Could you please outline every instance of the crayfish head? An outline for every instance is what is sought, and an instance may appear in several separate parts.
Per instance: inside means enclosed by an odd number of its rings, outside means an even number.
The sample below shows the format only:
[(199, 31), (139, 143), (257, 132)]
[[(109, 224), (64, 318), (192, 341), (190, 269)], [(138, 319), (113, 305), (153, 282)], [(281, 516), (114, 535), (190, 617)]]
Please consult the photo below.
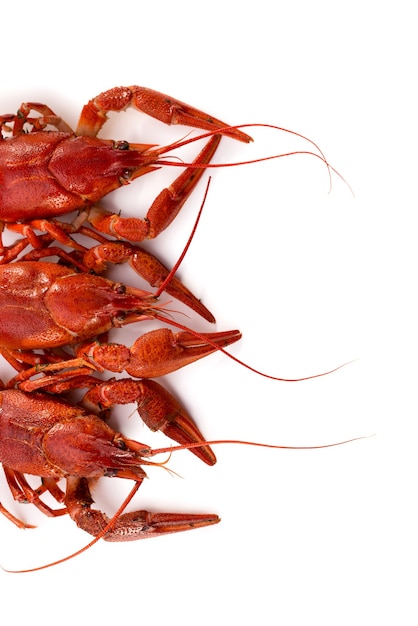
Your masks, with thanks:
[(66, 329), (71, 336), (74, 343), (108, 331), (113, 327), (122, 325), (128, 316), (134, 315), (136, 321), (153, 318), (154, 314), (155, 299), (151, 293), (119, 284), (99, 276), (80, 273), (74, 273), (58, 278), (44, 296), (44, 303), (53, 322), (62, 329)]
[(136, 480), (142, 480), (146, 475), (141, 466), (150, 463), (142, 458), (141, 452), (146, 455), (150, 450), (148, 446), (128, 439), (115, 431), (96, 415), (90, 414), (59, 422), (46, 433), (43, 439), (43, 452), (49, 463), (55, 466), (60, 473), (67, 475), (89, 478), (97, 478), (103, 476), (114, 476)]
[(56, 147), (50, 160), (48, 168), (55, 178), (66, 190), (83, 198), (86, 203), (93, 203), (98, 201), (105, 195), (136, 178), (155, 169), (150, 163), (151, 159), (142, 154), (152, 146), (135, 144), (133, 148), (125, 141), (114, 141), (85, 136), (73, 136), (62, 142)]

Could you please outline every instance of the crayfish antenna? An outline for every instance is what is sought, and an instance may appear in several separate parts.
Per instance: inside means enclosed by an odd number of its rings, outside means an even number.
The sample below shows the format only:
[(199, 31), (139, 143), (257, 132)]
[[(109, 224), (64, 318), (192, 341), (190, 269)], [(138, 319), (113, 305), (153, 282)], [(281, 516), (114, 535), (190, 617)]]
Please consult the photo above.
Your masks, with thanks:
[[(154, 312), (154, 318), (169, 324), (179, 329), (190, 333), (199, 339), (203, 340), (208, 344), (215, 348), (239, 364), (259, 375), (273, 380), (285, 382), (299, 382), (328, 375), (340, 369), (353, 362), (352, 360), (335, 368), (322, 373), (295, 379), (283, 378), (270, 375), (259, 370), (242, 361), (227, 351), (209, 338), (196, 331), (185, 326), (173, 319), (164, 316)], [(158, 298), (165, 289), (176, 273), (189, 248), (198, 226), (206, 200), (211, 181), (211, 177), (209, 177), (202, 202), (191, 233), (187, 242), (179, 258), (165, 279), (154, 294), (154, 298)], [(215, 317), (212, 321), (215, 322)]]
[(272, 380), (284, 382), (299, 382), (325, 376), (335, 372), (354, 362), (356, 359), (344, 363), (328, 371), (299, 378), (287, 378), (274, 376), (261, 371), (244, 362), (217, 344), (206, 336), (174, 320), (159, 314), (160, 313), (154, 313), (154, 318), (169, 324), (183, 331), (187, 332), (215, 348), (218, 351), (226, 355), (226, 356), (247, 369), (261, 376)]
[[(158, 289), (154, 295), (155, 298), (158, 298), (165, 289), (172, 279), (177, 271), (185, 256), (188, 250), (196, 232), (203, 210), (206, 200), (208, 193), (209, 188), (211, 181), (211, 177), (209, 177), (207, 183), (202, 202), (197, 215), (196, 219), (189, 237), (184, 248), (177, 261), (172, 268), (167, 276), (161, 284)], [(213, 323), (217, 320), (212, 316), (212, 319), (208, 320)]]
[(374, 434), (361, 436), (338, 442), (314, 446), (295, 446), (277, 445), (241, 440), (225, 439), (227, 440), (213, 440), (188, 444), (155, 449), (147, 452), (150, 456), (152, 456), (163, 453), (172, 452), (183, 450), (188, 450), (192, 448), (202, 446), (202, 444), (209, 445), (231, 444), (232, 445), (244, 445), (272, 449), (295, 450), (313, 450), (325, 448), (329, 448), (343, 445), (375, 436), (375, 432)]
[(156, 150), (158, 156), (165, 154), (172, 149), (177, 149), (190, 143), (211, 137), (216, 134), (231, 130), (236, 130), (244, 128), (266, 128), (276, 130), (287, 133), (300, 138), (309, 143), (318, 151), (318, 153), (310, 151), (292, 151), (249, 160), (226, 163), (203, 163), (205, 164), (188, 163), (181, 160), (179, 162), (175, 157), (171, 160), (158, 159), (157, 163), (161, 166), (188, 167), (192, 167), (200, 169), (231, 167), (246, 165), (292, 156), (301, 155), (312, 156), (321, 160), (327, 167), (330, 182), (329, 189), (330, 193), (332, 189), (332, 181), (331, 172), (333, 172), (348, 188), (354, 197), (353, 189), (347, 181), (327, 160), (324, 153), (316, 142), (301, 134), (295, 131), (274, 125), (270, 124), (256, 123), (247, 123), (233, 126), (224, 127), (216, 131), (207, 132), (194, 137), (190, 137), (160, 148)]

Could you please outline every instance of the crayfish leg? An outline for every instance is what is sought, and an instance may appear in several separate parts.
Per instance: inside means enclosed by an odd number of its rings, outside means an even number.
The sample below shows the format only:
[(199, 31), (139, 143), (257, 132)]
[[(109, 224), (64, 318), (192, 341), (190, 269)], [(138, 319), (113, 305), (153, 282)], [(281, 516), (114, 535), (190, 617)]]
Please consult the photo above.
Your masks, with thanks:
[(63, 499), (59, 492), (62, 494), (61, 490), (55, 489), (48, 483), (45, 489), (36, 490), (31, 487), (27, 481), (23, 473), (10, 469), (9, 467), (3, 466), (3, 470), (9, 487), (13, 497), (17, 502), (33, 504), (37, 508), (44, 514), (49, 517), (55, 517), (67, 514), (66, 508), (57, 509), (53, 509), (46, 504), (40, 499), (39, 495), (47, 490), (54, 496), (53, 490), (56, 493), (58, 502), (62, 502)]
[(212, 116), (172, 97), (148, 88), (135, 85), (128, 87), (115, 87), (104, 92), (92, 99), (83, 107), (76, 131), (76, 135), (83, 135), (96, 136), (107, 120), (107, 113), (111, 111), (119, 112), (131, 107), (168, 125), (180, 124), (209, 131), (220, 131), (226, 136), (248, 143), (252, 140), (248, 135), (236, 129), (222, 130), (229, 125)]
[(19, 528), (24, 529), (31, 529), (36, 528), (35, 526), (27, 524), (13, 515), (0, 503), (0, 513), (4, 515), (5, 517)]

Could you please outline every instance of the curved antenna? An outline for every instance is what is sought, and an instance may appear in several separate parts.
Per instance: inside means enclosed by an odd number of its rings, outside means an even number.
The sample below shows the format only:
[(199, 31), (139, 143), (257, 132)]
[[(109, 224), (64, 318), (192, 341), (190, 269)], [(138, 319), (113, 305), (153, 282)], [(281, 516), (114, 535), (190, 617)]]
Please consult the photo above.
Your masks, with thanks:
[(326, 166), (328, 170), (330, 183), (329, 192), (332, 188), (331, 172), (334, 172), (347, 186), (353, 196), (355, 195), (350, 185), (346, 180), (327, 160), (324, 153), (316, 142), (297, 132), (271, 124), (251, 123), (237, 125), (224, 127), (215, 131), (206, 132), (196, 136), (186, 138), (163, 147), (156, 148), (152, 148), (147, 154), (154, 156), (166, 154), (169, 150), (176, 149), (200, 140), (209, 138), (217, 134), (221, 134), (230, 130), (246, 128), (267, 128), (291, 134), (308, 142), (319, 152), (317, 153), (310, 151), (292, 151), (249, 160), (226, 163), (208, 163), (200, 164), (188, 163), (181, 160), (175, 161), (159, 159), (157, 164), (178, 167), (188, 167), (200, 169), (232, 167), (257, 163), (289, 156), (302, 155), (312, 156), (321, 160)]

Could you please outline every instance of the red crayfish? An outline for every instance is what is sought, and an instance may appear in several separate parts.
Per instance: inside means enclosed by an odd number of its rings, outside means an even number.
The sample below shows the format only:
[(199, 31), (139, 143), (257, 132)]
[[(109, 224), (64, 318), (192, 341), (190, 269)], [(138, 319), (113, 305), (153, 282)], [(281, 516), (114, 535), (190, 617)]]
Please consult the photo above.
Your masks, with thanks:
[[(139, 383), (128, 379), (101, 382), (90, 379), (90, 389), (82, 400), (90, 409), (41, 392), (28, 393), (17, 389), (0, 389), (0, 457), (11, 492), (17, 501), (33, 503), (40, 511), (50, 516), (69, 514), (79, 527), (98, 538), (102, 537), (108, 541), (127, 541), (173, 533), (215, 524), (221, 521), (216, 514), (154, 513), (143, 510), (120, 514), (111, 520), (102, 512), (92, 508), (91, 489), (101, 476), (133, 479), (135, 483), (134, 492), (138, 489), (146, 475), (143, 466), (160, 464), (151, 461), (150, 457), (169, 450), (165, 447), (154, 451), (146, 445), (127, 438), (106, 424), (105, 409), (119, 402), (131, 402), (137, 397)], [(168, 435), (182, 427), (183, 411), (176, 401), (169, 400), (164, 408), (166, 414), (160, 425), (172, 422)], [(186, 444), (176, 449), (191, 448), (199, 451), (201, 458), (211, 465), (216, 461), (209, 446), (195, 447)], [(54, 511), (39, 497), (46, 492), (65, 506)], [(141, 406), (141, 415), (148, 414), (157, 427), (155, 408), (149, 400)], [(0, 512), (20, 528), (32, 528), (7, 511), (0, 503)], [(39, 489), (32, 489), (24, 474), (35, 474), (43, 479)], [(62, 479), (66, 479), (66, 491), (62, 491), (58, 483)], [(272, 448), (284, 448), (287, 446), (273, 446), (261, 444), (249, 444)], [(151, 390), (157, 384), (153, 381), (148, 381)], [(157, 405), (161, 406), (159, 391)], [(196, 428), (194, 435), (202, 436)], [(225, 443), (224, 440), (208, 443)], [(245, 444), (249, 442), (229, 442)]]
[[(109, 519), (100, 511), (91, 509), (92, 500), (89, 488), (101, 477), (106, 476), (132, 479), (140, 485), (146, 475), (141, 466), (156, 464), (148, 459), (153, 453), (149, 447), (129, 439), (114, 431), (101, 416), (105, 406), (110, 406), (119, 400), (124, 403), (133, 402), (143, 384), (128, 380), (97, 382), (92, 391), (87, 394), (85, 401), (95, 405), (97, 414), (48, 394), (36, 392), (26, 393), (18, 389), (0, 390), (0, 457), (7, 480), (14, 498), (18, 501), (31, 502), (47, 515), (53, 516), (68, 513), (79, 527), (96, 536), (107, 526)], [(145, 510), (120, 516), (106, 533), (105, 539), (109, 541), (126, 541), (205, 526), (220, 521), (216, 515), (174, 514), (151, 514)], [(166, 394), (166, 403), (163, 407), (159, 389), (153, 398), (153, 389), (159, 386), (153, 381), (146, 381), (149, 389), (141, 408), (142, 417), (150, 416), (149, 426), (166, 428), (169, 435), (191, 431), (197, 442), (204, 439), (176, 402)], [(38, 497), (46, 490), (59, 502), (66, 506), (54, 511)], [(42, 487), (35, 491), (28, 483), (24, 474), (34, 474), (42, 478)], [(198, 448), (201, 457), (210, 465), (216, 461), (209, 447)], [(21, 528), (28, 527), (0, 504), (0, 511)], [(66, 492), (62, 492), (57, 483), (62, 477), (67, 480)]]
[[(245, 142), (252, 141), (248, 135), (188, 105), (163, 94), (139, 86), (112, 88), (97, 96), (84, 107), (75, 132), (46, 105), (35, 103), (22, 104), (18, 114), (0, 116), (1, 131), (11, 131), (12, 137), (2, 137), (0, 144), (0, 220), (12, 229), (25, 234), (39, 248), (39, 243), (32, 229), (44, 230), (62, 243), (69, 244), (69, 238), (53, 219), (76, 210), (82, 212), (76, 223), (80, 225), (86, 220), (102, 233), (136, 242), (158, 236), (173, 220), (196, 185), (204, 169), (215, 153), (221, 134)], [(150, 208), (145, 219), (121, 217), (99, 208), (97, 204), (106, 194), (155, 169), (165, 162), (160, 159), (161, 155), (192, 140), (188, 139), (166, 147), (99, 139), (97, 135), (105, 122), (109, 111), (121, 111), (131, 106), (168, 124), (183, 124), (209, 131), (210, 137), (206, 145), (193, 162), (170, 186), (159, 194)], [(39, 117), (29, 117), (31, 109), (39, 113)]]
[[(217, 460), (190, 416), (160, 384), (147, 379), (162, 376), (241, 339), (239, 330), (200, 334), (170, 319), (156, 300), (163, 289), (211, 322), (215, 321), (210, 311), (154, 256), (133, 243), (158, 236), (176, 216), (213, 157), (222, 135), (248, 143), (252, 139), (240, 130), (172, 98), (142, 87), (114, 88), (91, 100), (83, 109), (75, 132), (45, 104), (23, 103), (17, 115), (0, 115), (0, 225), (24, 236), (9, 246), (0, 245), (0, 352), (19, 372), (0, 392), (0, 457), (10, 489), (16, 501), (30, 501), (47, 515), (69, 514), (85, 531), (112, 541), (124, 541), (218, 523), (217, 515), (154, 514), (144, 511), (122, 514), (110, 522), (103, 513), (92, 509), (91, 487), (101, 475), (133, 479), (138, 487), (145, 476), (142, 466), (156, 464), (149, 460), (155, 451), (114, 431), (106, 423), (106, 410), (115, 404), (136, 402), (142, 419), (152, 430), (161, 430), (211, 466)], [(169, 162), (161, 158), (171, 150), (194, 141), (189, 139), (164, 147), (97, 138), (109, 111), (120, 111), (132, 106), (168, 124), (183, 124), (207, 131), (207, 143), (192, 163), (185, 165), (185, 171), (156, 198), (144, 219), (120, 216), (99, 207), (97, 203), (111, 191)], [(156, 319), (176, 326), (181, 333), (159, 328), (138, 338), (131, 348), (106, 341), (109, 329), (147, 319)], [(121, 263), (128, 261), (149, 284), (158, 288), (156, 294), (116, 283), (101, 275), (109, 263)], [(83, 387), (90, 388), (81, 405), (62, 399), (57, 394)], [(125, 372), (142, 380), (129, 379), (98, 381), (91, 371)], [(55, 512), (39, 497), (47, 491), (64, 507)], [(38, 475), (43, 482), (38, 489), (31, 488), (24, 475)], [(84, 247), (75, 237), (80, 234), (97, 241), (92, 248)], [(0, 511), (21, 528), (28, 526), (0, 505)], [(80, 212), (71, 223), (56, 219), (74, 211)], [(59, 264), (42, 260), (49, 256), (59, 256)], [(62, 491), (57, 482), (66, 478), (66, 492)], [(18, 258), (30, 244), (33, 250)], [(70, 247), (69, 253), (57, 244)]]

